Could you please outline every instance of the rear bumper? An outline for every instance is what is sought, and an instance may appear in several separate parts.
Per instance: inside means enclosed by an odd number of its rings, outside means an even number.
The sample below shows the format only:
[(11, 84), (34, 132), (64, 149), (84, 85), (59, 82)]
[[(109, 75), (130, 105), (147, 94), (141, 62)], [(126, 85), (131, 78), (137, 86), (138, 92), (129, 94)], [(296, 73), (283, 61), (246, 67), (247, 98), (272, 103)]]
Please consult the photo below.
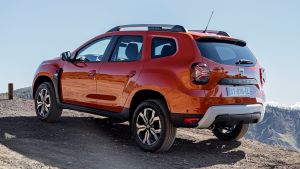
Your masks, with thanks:
[(205, 114), (183, 114), (171, 113), (170, 115), (172, 123), (177, 127), (204, 128), (202, 129), (209, 128), (214, 124), (217, 123), (224, 123), (230, 125), (230, 124), (247, 123), (257, 123), (263, 120), (264, 115), (265, 111), (264, 105), (260, 104), (248, 104), (244, 105), (227, 105), (213, 106), (209, 107)]
[(197, 129), (198, 128), (209, 128), (212, 124), (221, 122), (230, 123), (240, 122), (247, 123), (256, 123), (262, 121), (264, 116), (265, 110), (264, 106), (261, 104), (251, 104), (247, 105), (229, 105), (213, 106), (209, 108), (203, 117), (198, 123)]

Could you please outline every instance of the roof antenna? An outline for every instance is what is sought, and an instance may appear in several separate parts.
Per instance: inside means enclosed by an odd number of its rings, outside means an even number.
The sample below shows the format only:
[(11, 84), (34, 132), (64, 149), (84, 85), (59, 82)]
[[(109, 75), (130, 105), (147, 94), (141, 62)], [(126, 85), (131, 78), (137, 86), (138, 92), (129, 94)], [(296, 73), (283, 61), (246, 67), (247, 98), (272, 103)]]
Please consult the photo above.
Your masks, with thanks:
[(208, 22), (204, 31), (202, 32), (205, 33), (206, 32), (212, 17), (214, 13), (214, 9), (211, 14)]

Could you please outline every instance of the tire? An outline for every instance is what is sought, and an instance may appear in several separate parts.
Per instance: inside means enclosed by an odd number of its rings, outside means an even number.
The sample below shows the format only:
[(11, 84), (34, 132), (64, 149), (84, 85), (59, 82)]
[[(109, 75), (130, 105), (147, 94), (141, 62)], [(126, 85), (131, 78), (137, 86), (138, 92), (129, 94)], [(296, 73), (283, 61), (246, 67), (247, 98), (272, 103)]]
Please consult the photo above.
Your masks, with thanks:
[(58, 106), (56, 99), (55, 91), (53, 86), (52, 83), (48, 82), (44, 82), (39, 86), (35, 93), (34, 99), (36, 114), (38, 118), (42, 121), (48, 122), (50, 123), (55, 122), (58, 120), (62, 113), (62, 109)]
[(214, 134), (219, 140), (226, 141), (232, 141), (241, 139), (247, 133), (249, 126), (249, 124), (245, 124), (239, 123), (241, 124), (230, 126), (221, 125), (216, 124), (216, 125), (213, 130), (212, 130)]
[(157, 100), (147, 100), (139, 104), (134, 113), (132, 117), (131, 126), (132, 132), (135, 139), (137, 143), (141, 149), (147, 152), (163, 152), (169, 150), (173, 144), (176, 136), (177, 129), (171, 122), (169, 116), (169, 111), (166, 105), (163, 101)]

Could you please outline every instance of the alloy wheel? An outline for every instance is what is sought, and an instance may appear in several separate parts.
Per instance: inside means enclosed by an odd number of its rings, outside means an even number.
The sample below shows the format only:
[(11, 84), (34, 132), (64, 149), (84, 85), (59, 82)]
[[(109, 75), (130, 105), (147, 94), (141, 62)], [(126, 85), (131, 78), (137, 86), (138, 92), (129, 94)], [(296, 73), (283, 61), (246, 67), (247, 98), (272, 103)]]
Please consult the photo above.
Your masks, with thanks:
[(47, 89), (44, 89), (40, 90), (40, 91), (38, 95), (37, 99), (36, 103), (37, 101), (36, 107), (37, 105), (37, 110), (40, 116), (44, 118), (47, 117), (50, 111), (51, 102), (50, 95), (50, 94)]
[(162, 129), (161, 124), (161, 122), (158, 114), (154, 109), (150, 108), (144, 108), (139, 114), (137, 117), (136, 124), (136, 129), (137, 135), (140, 140), (142, 143), (147, 145), (150, 146), (156, 143), (160, 138)]

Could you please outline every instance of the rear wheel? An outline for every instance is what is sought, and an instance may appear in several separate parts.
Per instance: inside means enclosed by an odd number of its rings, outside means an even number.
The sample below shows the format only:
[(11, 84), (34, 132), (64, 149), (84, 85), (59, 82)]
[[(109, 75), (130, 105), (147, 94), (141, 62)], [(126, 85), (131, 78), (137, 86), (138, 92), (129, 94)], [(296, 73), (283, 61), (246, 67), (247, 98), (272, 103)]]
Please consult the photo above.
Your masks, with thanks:
[(245, 124), (239, 123), (241, 124), (234, 125), (230, 125), (216, 124), (213, 130), (212, 130), (215, 136), (219, 139), (225, 141), (229, 141), (238, 140), (242, 138), (247, 132), (249, 127), (249, 124)]
[(62, 113), (62, 109), (58, 106), (56, 99), (54, 88), (52, 84), (48, 82), (43, 82), (38, 88), (35, 94), (35, 108), (37, 116), (40, 120), (48, 122), (54, 122), (58, 120)]
[(167, 151), (173, 145), (176, 135), (177, 128), (171, 123), (169, 116), (169, 112), (167, 107), (163, 101), (157, 100), (146, 100), (139, 105), (136, 109), (133, 115), (132, 120), (132, 132), (138, 145), (145, 151), (152, 152), (160, 152)]

